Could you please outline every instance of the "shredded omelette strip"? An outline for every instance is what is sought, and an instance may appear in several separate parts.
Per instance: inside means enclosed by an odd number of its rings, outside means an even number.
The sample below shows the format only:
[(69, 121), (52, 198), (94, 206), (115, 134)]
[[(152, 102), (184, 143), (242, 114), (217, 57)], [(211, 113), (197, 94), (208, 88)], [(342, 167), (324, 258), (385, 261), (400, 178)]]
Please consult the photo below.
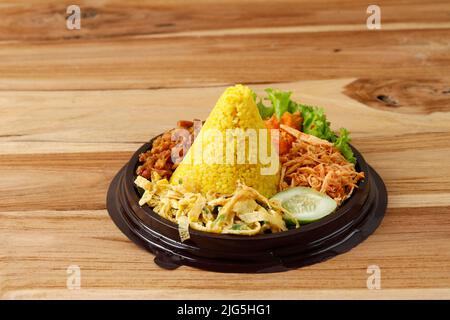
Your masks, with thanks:
[(348, 162), (340, 152), (328, 141), (309, 135), (287, 126), (281, 125), (281, 129), (295, 137), (296, 139), (288, 153), (280, 157), (280, 161), (282, 165), (279, 189), (282, 190), (293, 187), (300, 186), (310, 187), (320, 192), (325, 193), (336, 201), (338, 205), (342, 204), (352, 193), (357, 186), (358, 181), (364, 178), (364, 172), (356, 172), (354, 164)]
[(239, 182), (235, 192), (229, 195), (224, 195), (210, 192), (206, 194), (187, 192), (182, 185), (170, 185), (167, 179), (163, 179), (154, 171), (150, 181), (141, 176), (136, 176), (135, 185), (145, 190), (139, 202), (141, 206), (146, 204), (153, 208), (154, 212), (171, 221), (178, 224), (181, 241), (189, 239), (189, 227), (196, 230), (215, 233), (245, 235), (249, 236), (269, 232), (278, 232), (287, 230), (284, 218), (296, 221), (287, 210), (281, 207), (278, 202), (270, 200), (262, 195), (256, 190)]

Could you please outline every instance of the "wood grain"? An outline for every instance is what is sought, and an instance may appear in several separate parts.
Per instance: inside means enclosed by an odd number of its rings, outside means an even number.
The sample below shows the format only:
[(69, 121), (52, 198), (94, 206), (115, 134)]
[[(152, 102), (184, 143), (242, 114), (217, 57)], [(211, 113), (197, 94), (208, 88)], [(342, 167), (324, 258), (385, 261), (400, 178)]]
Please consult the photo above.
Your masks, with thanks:
[(450, 84), (442, 79), (427, 79), (415, 80), (405, 79), (401, 80), (397, 79), (360, 79), (347, 86), (345, 92), (354, 99), (373, 107), (396, 112), (405, 113), (410, 113), (429, 114), (435, 112), (446, 112), (450, 111)]
[[(209, 0), (197, 0), (185, 1), (161, 0), (145, 1), (135, 0), (123, 2), (115, 0), (93, 1), (78, 1), (77, 4), (82, 8), (83, 28), (75, 33), (60, 26), (65, 26), (66, 10), (71, 1), (51, 1), (47, 0), (19, 1), (5, 0), (0, 7), (0, 14), (3, 18), (0, 22), (0, 29), (4, 31), (0, 36), (0, 41), (35, 41), (92, 40), (96, 42), (100, 39), (155, 35), (168, 35), (182, 32), (203, 31), (210, 32), (228, 30), (259, 29), (266, 30), (270, 27), (312, 26), (319, 29), (325, 25), (332, 26), (354, 26), (359, 25), (364, 28), (367, 16), (366, 11), (368, 5), (366, 1), (319, 0), (314, 2), (303, 0), (285, 0), (277, 1), (255, 0), (250, 1), (230, 0), (221, 1)], [(446, 0), (436, 0), (428, 1), (425, 11), (422, 1), (416, 0), (406, 2), (402, 1), (382, 0), (376, 3), (383, 8), (383, 22), (387, 25), (402, 25), (413, 22), (416, 26), (430, 24), (436, 26), (449, 23), (448, 13), (449, 5)]]
[[(188, 299), (211, 298), (268, 298), (281, 299), (316, 298), (450, 298), (450, 131), (450, 54), (450, 7), (447, 1), (381, 1), (382, 31), (368, 31), (365, 26), (367, 4), (362, 1), (208, 1), (80, 1), (83, 17), (81, 31), (65, 30), (66, 2), (36, 0), (31, 2), (3, 1), (0, 5), (0, 180), (0, 299), (53, 298), (169, 298)], [(225, 86), (237, 82), (248, 83), (258, 92), (270, 86), (293, 91), (294, 98), (308, 104), (324, 106), (334, 128), (347, 127), (352, 133), (353, 143), (384, 179), (389, 193), (388, 212), (379, 229), (366, 241), (348, 253), (323, 263), (290, 272), (267, 275), (216, 274), (184, 267), (174, 271), (162, 270), (153, 263), (152, 256), (132, 243), (114, 226), (105, 209), (106, 190), (112, 178), (139, 146), (155, 135), (174, 126), (178, 119), (197, 118), (205, 119)], [(366, 289), (367, 267), (373, 264), (380, 266), (382, 274), (381, 290)], [(75, 264), (81, 267), (81, 290), (66, 289), (67, 267)]]
[(384, 289), (407, 288), (448, 288), (448, 260), (450, 256), (448, 245), (450, 230), (450, 209), (401, 208), (389, 210), (381, 228), (365, 242), (350, 252), (324, 263), (290, 272), (268, 275), (217, 274), (183, 267), (175, 271), (162, 270), (153, 263), (151, 255), (132, 244), (116, 228), (104, 210), (37, 211), (1, 212), (1, 241), (8, 244), (7, 259), (3, 269), (6, 280), (2, 289), (12, 295), (15, 290), (37, 289), (36, 293), (48, 291), (49, 296), (54, 289), (64, 290), (66, 283), (66, 268), (73, 264), (79, 265), (82, 271), (82, 289), (101, 289), (110, 288), (113, 293), (116, 289), (161, 291), (175, 298), (184, 298), (177, 290), (210, 291), (224, 290), (223, 296), (230, 289), (233, 293), (237, 288), (244, 291), (261, 290), (278, 292), (284, 287), (287, 291), (323, 289), (365, 289), (367, 276), (366, 269), (369, 264), (378, 264), (382, 271), (382, 285)]
[[(238, 82), (253, 83), (289, 82), (297, 80), (364, 77), (405, 77), (419, 79), (430, 77), (447, 79), (450, 69), (450, 56), (448, 52), (450, 41), (450, 29), (437, 30), (396, 30), (380, 32), (354, 31), (265, 34), (210, 36), (187, 36), (171, 38), (105, 40), (97, 41), (94, 46), (90, 41), (68, 41), (64, 45), (58, 42), (40, 43), (7, 43), (0, 46), (0, 90), (87, 90), (150, 89), (155, 88), (220, 86)], [(43, 59), (49, 56), (53, 59)]]

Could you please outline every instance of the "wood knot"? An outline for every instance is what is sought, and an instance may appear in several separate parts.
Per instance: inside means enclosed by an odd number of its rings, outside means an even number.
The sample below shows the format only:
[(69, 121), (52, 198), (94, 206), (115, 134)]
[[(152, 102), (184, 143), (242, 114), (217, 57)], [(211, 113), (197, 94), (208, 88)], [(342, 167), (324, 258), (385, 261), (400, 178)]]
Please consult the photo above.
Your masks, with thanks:
[(386, 104), (386, 105), (394, 107), (398, 105), (397, 101), (396, 101), (391, 97), (386, 95), (380, 94), (382, 95), (378, 95), (377, 98), (379, 100)]
[(374, 108), (402, 113), (406, 113), (429, 114), (435, 112), (450, 112), (450, 90), (447, 83), (440, 79), (398, 79), (394, 80), (390, 79), (359, 79), (347, 85), (344, 89), (344, 93), (348, 96), (362, 103)]

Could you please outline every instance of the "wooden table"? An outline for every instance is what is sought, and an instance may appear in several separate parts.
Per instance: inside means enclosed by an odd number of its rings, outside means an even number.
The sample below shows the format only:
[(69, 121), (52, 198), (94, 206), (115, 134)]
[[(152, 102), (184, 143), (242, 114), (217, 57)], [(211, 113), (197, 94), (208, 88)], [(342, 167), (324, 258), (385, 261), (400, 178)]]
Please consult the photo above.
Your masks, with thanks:
[[(0, 298), (175, 298), (188, 299), (211, 298), (450, 298), (450, 3), (446, 1), (376, 1), (381, 8), (382, 30), (367, 30), (366, 23), (368, 1), (212, 1), (78, 1), (82, 12), (81, 30), (66, 30), (66, 1), (7, 1), (0, 4)], [(324, 106), (335, 129), (342, 125), (352, 131), (354, 145), (363, 152), (367, 160), (383, 177), (389, 191), (389, 208), (380, 228), (366, 241), (348, 253), (314, 266), (279, 274), (219, 274), (183, 267), (174, 271), (162, 270), (154, 264), (152, 256), (129, 241), (115, 226), (105, 210), (106, 191), (113, 176), (139, 146), (153, 136), (174, 126), (179, 118), (205, 118), (225, 86), (244, 82), (259, 91), (272, 86), (293, 91), (295, 98), (306, 103)], [(378, 265), (381, 271), (381, 290), (367, 290), (368, 265)], [(77, 264), (81, 271), (81, 289), (67, 290), (67, 267)]]

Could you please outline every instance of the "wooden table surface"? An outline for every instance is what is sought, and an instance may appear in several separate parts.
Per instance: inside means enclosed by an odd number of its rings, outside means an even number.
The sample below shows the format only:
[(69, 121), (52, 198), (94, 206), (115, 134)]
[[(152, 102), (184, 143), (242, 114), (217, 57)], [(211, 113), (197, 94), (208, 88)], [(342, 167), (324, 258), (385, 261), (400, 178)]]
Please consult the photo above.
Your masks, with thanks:
[[(77, 1), (82, 11), (81, 30), (66, 30), (66, 9), (68, 1), (0, 1), (0, 298), (172, 298), (187, 299), (212, 298), (450, 298), (450, 4), (448, 0), (414, 1), (376, 1), (381, 8), (381, 30), (368, 30), (366, 24), (369, 1), (243, 1), (237, 0)], [(370, 238), (349, 252), (326, 262), (294, 271), (275, 274), (220, 274), (182, 267), (174, 271), (162, 270), (153, 263), (153, 256), (131, 243), (112, 223), (105, 208), (106, 191), (113, 176), (139, 146), (153, 136), (174, 126), (178, 119), (205, 118), (226, 86), (244, 82), (259, 91), (270, 86), (292, 90), (295, 98), (307, 103), (324, 106), (336, 130), (340, 125), (351, 129), (354, 144), (384, 179), (389, 192), (389, 207), (383, 223)], [(81, 290), (67, 290), (67, 267), (78, 264), (81, 271)], [(368, 265), (378, 265), (381, 271), (381, 290), (367, 290)]]

